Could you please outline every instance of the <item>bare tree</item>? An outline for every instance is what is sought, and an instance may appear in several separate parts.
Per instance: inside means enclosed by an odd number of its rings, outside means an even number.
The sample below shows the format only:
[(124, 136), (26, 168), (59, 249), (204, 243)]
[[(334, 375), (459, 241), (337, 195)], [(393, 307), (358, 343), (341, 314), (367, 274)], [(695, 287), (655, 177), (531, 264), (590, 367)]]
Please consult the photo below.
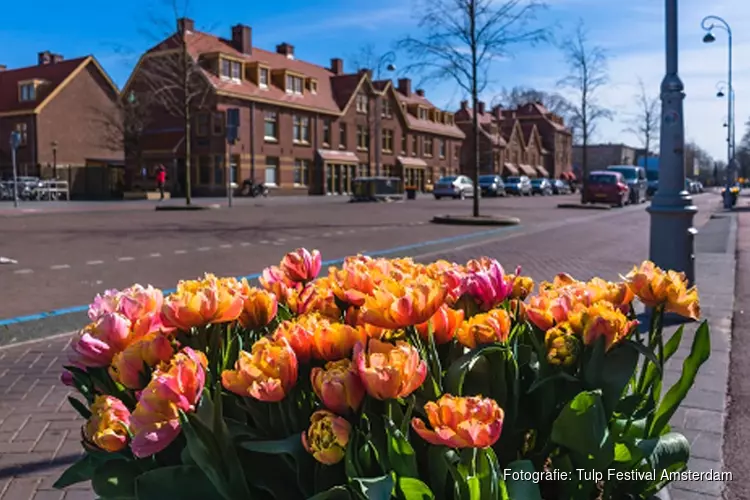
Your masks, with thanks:
[(199, 36), (186, 21), (187, 3), (180, 6), (177, 0), (169, 1), (172, 16), (167, 20), (151, 16), (151, 25), (158, 30), (169, 30), (172, 34), (157, 49), (158, 53), (143, 60), (136, 79), (135, 94), (137, 98), (141, 98), (141, 94), (145, 94), (153, 107), (159, 108), (169, 115), (179, 120), (184, 134), (185, 165), (184, 184), (186, 204), (191, 205), (192, 136), (191, 127), (194, 114), (205, 107), (209, 98), (212, 94), (212, 87), (203, 70), (188, 50), (188, 38)]
[(390, 52), (382, 53), (376, 49), (375, 43), (367, 43), (359, 47), (356, 52), (348, 57), (349, 61), (356, 70), (366, 69), (372, 71), (373, 80), (380, 80), (385, 74), (388, 65), (393, 63), (388, 56), (392, 54)]
[(147, 93), (143, 93), (137, 98), (134, 92), (120, 97), (115, 101), (116, 107), (106, 109), (92, 106), (92, 122), (102, 133), (102, 146), (116, 152), (124, 151), (139, 154), (141, 138), (144, 130), (148, 125), (151, 119), (150, 108), (151, 104)]
[(582, 21), (580, 21), (573, 35), (562, 41), (561, 47), (565, 60), (569, 67), (570, 75), (560, 80), (557, 85), (571, 90), (574, 94), (571, 108), (573, 120), (572, 126), (577, 129), (581, 139), (582, 151), (582, 163), (583, 183), (587, 183), (588, 171), (587, 147), (589, 140), (594, 133), (598, 122), (602, 119), (612, 119), (613, 113), (600, 104), (597, 97), (600, 89), (609, 83), (607, 55), (602, 47), (590, 44), (587, 31)]
[(492, 105), (500, 104), (507, 108), (513, 108), (525, 105), (531, 102), (539, 102), (548, 110), (552, 113), (558, 115), (568, 121), (572, 106), (570, 102), (564, 97), (558, 93), (539, 90), (534, 88), (517, 86), (509, 89), (504, 88), (500, 94), (493, 100)]
[(747, 180), (750, 176), (750, 119), (745, 123), (746, 130), (741, 140), (736, 154), (736, 158), (740, 166), (741, 177)]
[(646, 158), (648, 158), (652, 147), (657, 139), (659, 132), (661, 117), (660, 97), (649, 95), (644, 84), (643, 80), (639, 77), (639, 91), (635, 98), (636, 104), (638, 109), (635, 115), (628, 120), (628, 128), (624, 131), (630, 133), (637, 137), (641, 142), (645, 150)]
[(547, 30), (530, 26), (537, 12), (544, 5), (536, 0), (423, 0), (419, 5), (419, 27), (423, 35), (419, 38), (409, 36), (399, 42), (398, 47), (407, 53), (412, 62), (403, 71), (420, 73), (426, 81), (439, 81), (452, 80), (471, 96), (473, 115), (472, 135), (475, 150), (472, 177), (474, 181), (473, 216), (479, 217), (479, 191), (478, 178), (480, 169), (479, 132), (477, 113), (478, 96), (487, 86), (489, 73), (493, 61), (502, 56), (509, 56), (511, 47), (520, 44), (540, 42), (546, 39)]

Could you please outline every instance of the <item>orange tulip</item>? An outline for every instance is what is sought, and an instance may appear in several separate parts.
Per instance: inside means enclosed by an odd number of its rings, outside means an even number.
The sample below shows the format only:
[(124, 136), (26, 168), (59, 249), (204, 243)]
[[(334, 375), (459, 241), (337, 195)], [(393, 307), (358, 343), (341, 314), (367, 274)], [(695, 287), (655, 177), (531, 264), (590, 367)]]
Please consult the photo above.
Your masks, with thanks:
[(595, 303), (601, 301), (606, 301), (611, 303), (625, 314), (634, 298), (634, 294), (626, 282), (609, 282), (600, 278), (594, 278), (586, 284), (586, 290), (590, 298), (590, 303)]
[(366, 297), (362, 312), (362, 320), (372, 325), (395, 330), (422, 323), (430, 319), (445, 302), (447, 290), (438, 282), (425, 277), (421, 277), (410, 281), (402, 282), (390, 278), (384, 280), (374, 291), (372, 296)]
[(383, 400), (406, 397), (419, 388), (425, 380), (427, 372), (426, 363), (420, 359), (418, 351), (409, 343), (402, 341), (397, 341), (395, 345), (370, 338), (366, 352), (363, 344), (357, 344), (354, 350), (354, 361), (359, 375), (368, 394), (376, 399)]
[(234, 393), (245, 397), (249, 396), (261, 401), (270, 402), (278, 402), (284, 399), (297, 382), (298, 370), (298, 362), (295, 354), (288, 342), (284, 338), (273, 341), (265, 336), (254, 344), (250, 353), (241, 350), (234, 370), (227, 370), (222, 373), (222, 381), (224, 388)]
[(276, 316), (278, 308), (278, 301), (275, 295), (265, 290), (249, 286), (247, 280), (243, 279), (242, 284), (242, 294), (244, 298), (242, 312), (239, 317), (240, 324), (245, 328), (252, 330), (266, 326), (271, 323)]
[(416, 326), (417, 331), (423, 339), (428, 339), (431, 330), (436, 344), (441, 345), (452, 341), (458, 327), (464, 320), (464, 311), (452, 309), (446, 304), (441, 307), (429, 320)]
[(601, 337), (605, 338), (605, 346), (608, 351), (612, 347), (631, 334), (633, 330), (638, 324), (638, 320), (629, 320), (621, 311), (617, 309), (610, 303), (603, 301), (588, 307), (582, 313), (581, 323), (582, 327), (582, 337), (585, 345), (592, 345)]
[(493, 399), (478, 397), (458, 397), (447, 394), (441, 397), (437, 402), (429, 402), (425, 404), (424, 408), (432, 430), (428, 430), (423, 420), (414, 417), (411, 422), (413, 428), (424, 440), (433, 445), (454, 448), (486, 448), (495, 444), (501, 435), (504, 417), (504, 412)]
[(367, 337), (363, 329), (336, 322), (318, 313), (313, 313), (301, 317), (296, 321), (312, 334), (312, 357), (328, 361), (336, 361), (351, 356), (354, 346), (359, 342), (365, 342)]
[(174, 352), (170, 339), (161, 333), (152, 333), (140, 339), (129, 346), (123, 351), (114, 356), (109, 372), (112, 379), (129, 389), (138, 390), (146, 386), (148, 379), (144, 380), (144, 372), (146, 367), (152, 368), (163, 362), (169, 361)]
[(358, 410), (365, 396), (365, 390), (355, 368), (349, 359), (341, 360), (327, 363), (324, 368), (314, 367), (311, 372), (311, 383), (314, 391), (318, 397), (328, 409), (340, 415), (345, 415), (350, 412)]
[(329, 276), (332, 289), (336, 297), (341, 301), (360, 308), (364, 303), (366, 297), (372, 295), (376, 285), (376, 277), (368, 266), (366, 262), (355, 260), (345, 262), (341, 269), (331, 268)]
[(671, 270), (666, 272), (659, 268), (652, 261), (644, 261), (641, 266), (633, 269), (625, 278), (630, 289), (646, 306), (651, 307), (664, 306), (664, 311), (673, 313), (696, 320), (700, 318), (700, 306), (698, 292), (696, 287), (688, 287), (687, 279), (684, 273), (679, 273)]
[(311, 415), (310, 426), (306, 432), (302, 433), (302, 442), (305, 449), (319, 462), (326, 465), (332, 465), (338, 463), (344, 458), (351, 431), (351, 426), (348, 421), (326, 410), (318, 410)]
[(312, 313), (318, 313), (337, 320), (341, 317), (342, 313), (336, 302), (336, 298), (329, 278), (325, 277), (317, 280), (306, 285), (300, 289), (291, 289), (287, 291), (286, 302), (288, 307), (294, 314), (301, 315)]
[(532, 278), (527, 276), (513, 275), (509, 275), (505, 278), (510, 284), (512, 288), (510, 296), (511, 299), (524, 300), (531, 294), (534, 288), (534, 282)]
[(180, 281), (177, 286), (177, 290), (165, 299), (163, 309), (163, 314), (166, 324), (183, 331), (188, 331), (192, 328), (205, 326), (209, 324), (227, 323), (236, 320), (242, 312), (244, 300), (240, 283), (235, 278), (218, 278), (211, 274), (206, 274), (204, 278), (199, 280)]
[(317, 325), (314, 322), (315, 316), (302, 316), (293, 321), (285, 321), (278, 326), (273, 335), (273, 340), (285, 340), (290, 346), (295, 353), (298, 361), (302, 363), (307, 363), (312, 357), (314, 349), (313, 333)]
[(510, 315), (503, 309), (495, 309), (485, 313), (479, 314), (463, 322), (456, 331), (456, 337), (459, 343), (469, 348), (474, 348), (478, 345), (489, 344), (499, 342), (506, 342), (510, 333), (511, 325)]
[(525, 309), (526, 315), (530, 322), (543, 331), (550, 329), (556, 324), (566, 320), (569, 312), (573, 307), (574, 303), (571, 297), (566, 294), (556, 296), (545, 294), (530, 297), (527, 307)]
[(107, 395), (97, 395), (90, 409), (91, 415), (83, 427), (83, 435), (86, 442), (92, 444), (101, 450), (112, 453), (120, 451), (126, 447), (129, 436), (129, 430), (131, 414), (125, 405), (117, 398)]

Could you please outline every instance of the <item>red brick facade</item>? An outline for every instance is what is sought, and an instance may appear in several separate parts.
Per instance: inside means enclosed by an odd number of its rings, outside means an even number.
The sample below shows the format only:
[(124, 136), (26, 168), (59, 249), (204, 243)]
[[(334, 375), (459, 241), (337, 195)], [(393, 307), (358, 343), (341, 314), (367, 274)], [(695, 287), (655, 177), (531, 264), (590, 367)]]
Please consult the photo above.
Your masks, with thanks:
[[(410, 79), (401, 79), (396, 86), (389, 80), (373, 81), (369, 72), (345, 73), (342, 59), (332, 59), (328, 68), (296, 59), (293, 46), (281, 43), (273, 53), (253, 46), (251, 28), (241, 25), (234, 26), (231, 40), (195, 31), (191, 20), (185, 18), (185, 40), (189, 54), (202, 68), (211, 95), (199, 109), (194, 110), (190, 138), (193, 193), (197, 195), (225, 193), (227, 166), (231, 166), (235, 183), (253, 178), (281, 193), (342, 194), (351, 192), (354, 177), (379, 174), (400, 177), (405, 184), (424, 188), (441, 174), (458, 171), (460, 145), (464, 135), (454, 123), (452, 114), (439, 110), (427, 100), (421, 90), (412, 91)], [(132, 172), (159, 163), (171, 164), (180, 184), (185, 162), (185, 145), (181, 119), (160, 111), (156, 103), (138, 156), (128, 151), (128, 169)], [(123, 92), (137, 97), (152, 91), (144, 82), (143, 68), (180, 48), (179, 36), (173, 35), (141, 58)], [(240, 115), (239, 138), (230, 148), (225, 138), (225, 115), (228, 108), (238, 108)], [(142, 164), (132, 161), (136, 157), (142, 158)]]

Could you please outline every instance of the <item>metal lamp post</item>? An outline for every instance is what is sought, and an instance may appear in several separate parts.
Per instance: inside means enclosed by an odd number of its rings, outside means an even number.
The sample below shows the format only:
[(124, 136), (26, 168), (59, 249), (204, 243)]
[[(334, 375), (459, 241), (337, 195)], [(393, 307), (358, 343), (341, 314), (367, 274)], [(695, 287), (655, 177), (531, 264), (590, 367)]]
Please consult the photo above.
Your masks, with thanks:
[(735, 165), (734, 150), (735, 122), (734, 109), (734, 98), (732, 53), (733, 49), (733, 37), (731, 27), (723, 18), (713, 15), (708, 15), (701, 22), (701, 26), (706, 32), (703, 38), (703, 43), (712, 43), (716, 41), (713, 31), (716, 28), (726, 30), (728, 37), (728, 62), (727, 101), (727, 165), (726, 188), (724, 198), (724, 204), (725, 208), (731, 208), (732, 204), (731, 199), (730, 189), (733, 185)]
[(51, 143), (53, 158), (53, 174), (54, 180), (57, 180), (57, 150), (58, 142), (56, 141), (52, 141)]
[[(380, 104), (380, 100), (375, 98), (375, 132), (374, 136), (375, 148), (375, 176), (381, 176), (381, 171), (382, 130), (382, 113)], [(377, 80), (383, 71), (392, 72), (396, 70), (395, 62), (396, 56), (394, 52), (387, 52), (380, 57), (377, 61), (374, 68), (375, 72), (374, 79)], [(371, 122), (369, 115), (368, 117), (368, 129)], [(368, 114), (370, 111), (370, 107), (368, 104)]]
[(18, 186), (17, 163), (17, 150), (21, 142), (21, 134), (17, 131), (13, 131), (10, 135), (9, 143), (11, 150), (12, 169), (13, 181), (13, 191), (14, 207), (18, 208)]
[(661, 84), (661, 130), (659, 176), (659, 189), (656, 193), (648, 210), (650, 214), (650, 259), (661, 268), (684, 272), (690, 283), (695, 281), (694, 238), (697, 231), (693, 226), (693, 217), (698, 210), (685, 188), (684, 147), (685, 140), (683, 111), (684, 85), (678, 74), (678, 0), (665, 0), (666, 20), (666, 74)]

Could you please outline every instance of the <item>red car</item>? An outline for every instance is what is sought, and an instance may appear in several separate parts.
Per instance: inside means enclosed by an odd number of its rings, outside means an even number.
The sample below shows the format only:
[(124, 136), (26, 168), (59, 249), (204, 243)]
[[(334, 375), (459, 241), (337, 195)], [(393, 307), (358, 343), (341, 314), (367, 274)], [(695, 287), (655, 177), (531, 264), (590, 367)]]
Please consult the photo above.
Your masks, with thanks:
[(581, 202), (584, 204), (589, 203), (601, 203), (615, 205), (621, 207), (627, 204), (629, 199), (629, 188), (622, 174), (618, 172), (610, 171), (594, 171), (589, 174), (586, 184), (582, 192)]

